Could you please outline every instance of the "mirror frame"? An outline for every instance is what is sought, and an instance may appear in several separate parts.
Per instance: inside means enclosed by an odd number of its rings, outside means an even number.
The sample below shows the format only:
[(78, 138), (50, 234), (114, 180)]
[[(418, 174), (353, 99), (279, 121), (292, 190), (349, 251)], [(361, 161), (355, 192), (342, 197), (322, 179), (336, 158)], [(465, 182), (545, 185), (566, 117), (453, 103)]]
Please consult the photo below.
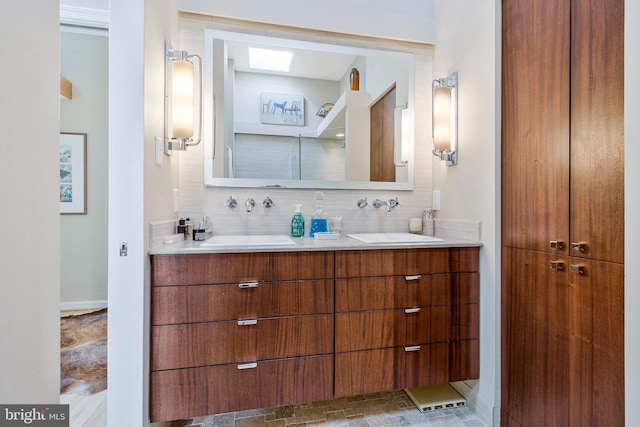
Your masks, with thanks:
[[(416, 112), (415, 103), (419, 77), (414, 69), (418, 66), (417, 53), (426, 53), (431, 46), (424, 43), (406, 42), (345, 34), (278, 26), (242, 21), (241, 25), (235, 22), (230, 25), (207, 25), (203, 32), (205, 82), (204, 105), (204, 185), (211, 187), (259, 188), (324, 189), (377, 190), (415, 190), (416, 143), (415, 118)], [(338, 46), (350, 52), (379, 50), (411, 55), (413, 59), (413, 67), (408, 78), (409, 85), (408, 94), (408, 107), (410, 120), (408, 146), (407, 182), (401, 182), (303, 180), (237, 178), (213, 177), (215, 156), (214, 141), (225, 137), (223, 129), (216, 125), (218, 121), (217, 117), (224, 117), (224, 107), (222, 102), (216, 102), (216, 90), (213, 79), (213, 51), (214, 35), (222, 35), (226, 33), (238, 34), (242, 37), (259, 36), (280, 39), (298, 40), (304, 43), (312, 43)], [(271, 30), (265, 32), (265, 25)], [(428, 51), (430, 60), (432, 52)]]

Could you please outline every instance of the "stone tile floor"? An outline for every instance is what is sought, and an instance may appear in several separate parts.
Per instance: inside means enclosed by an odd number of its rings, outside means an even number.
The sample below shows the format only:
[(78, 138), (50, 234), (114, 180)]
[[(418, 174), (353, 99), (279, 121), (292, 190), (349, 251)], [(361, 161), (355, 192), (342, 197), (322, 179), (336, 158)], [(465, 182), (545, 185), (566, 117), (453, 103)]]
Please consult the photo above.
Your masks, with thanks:
[(340, 399), (264, 409), (207, 416), (194, 419), (181, 425), (187, 427), (286, 427), (315, 427), (319, 426), (346, 427), (411, 426), (486, 427), (467, 407), (440, 410), (424, 413), (419, 411), (404, 391), (394, 391)]

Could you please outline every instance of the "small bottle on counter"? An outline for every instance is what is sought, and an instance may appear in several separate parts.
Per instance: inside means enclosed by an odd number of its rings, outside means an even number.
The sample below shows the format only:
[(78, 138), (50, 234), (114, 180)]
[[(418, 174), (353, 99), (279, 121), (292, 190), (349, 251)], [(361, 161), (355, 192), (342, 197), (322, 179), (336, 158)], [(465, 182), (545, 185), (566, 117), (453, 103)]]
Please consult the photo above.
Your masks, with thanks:
[(302, 204), (296, 204), (296, 208), (294, 212), (294, 216), (292, 217), (291, 224), (291, 237), (304, 237), (305, 231), (305, 221), (302, 215), (301, 210)]
[(328, 225), (327, 216), (323, 209), (323, 205), (324, 193), (319, 191), (314, 194), (315, 202), (315, 211), (313, 215), (311, 220), (311, 224), (309, 236), (313, 238), (316, 232), (320, 232), (322, 233), (328, 231)]
[(213, 236), (213, 227), (209, 217), (205, 215), (199, 225), (199, 228), (204, 230), (205, 236), (207, 239)]
[(423, 227), (422, 233), (423, 235), (432, 236), (434, 235), (434, 210), (429, 208), (424, 209), (422, 223), (422, 229)]

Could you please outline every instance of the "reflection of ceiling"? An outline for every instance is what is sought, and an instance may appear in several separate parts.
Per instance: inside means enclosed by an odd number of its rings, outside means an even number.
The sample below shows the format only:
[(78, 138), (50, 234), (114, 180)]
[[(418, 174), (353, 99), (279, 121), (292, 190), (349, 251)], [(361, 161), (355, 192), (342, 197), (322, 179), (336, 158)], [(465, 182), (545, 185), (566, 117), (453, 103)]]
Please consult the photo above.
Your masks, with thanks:
[[(283, 48), (275, 46), (237, 41), (227, 40), (229, 58), (234, 58), (235, 70), (247, 72), (275, 74), (316, 79), (340, 81), (344, 76), (356, 57), (355, 55), (327, 52), (315, 51), (296, 48)], [(267, 49), (284, 50), (294, 52), (289, 73), (282, 73), (251, 69), (249, 67), (248, 48), (249, 46)]]

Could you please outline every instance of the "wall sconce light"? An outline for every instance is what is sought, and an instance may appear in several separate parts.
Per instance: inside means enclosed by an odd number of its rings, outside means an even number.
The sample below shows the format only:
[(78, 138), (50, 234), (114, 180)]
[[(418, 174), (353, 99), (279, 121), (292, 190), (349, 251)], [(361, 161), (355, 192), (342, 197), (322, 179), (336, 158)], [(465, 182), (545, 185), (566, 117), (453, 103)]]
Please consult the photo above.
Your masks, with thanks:
[(433, 80), (432, 87), (432, 131), (433, 140), (432, 151), (434, 155), (447, 162), (447, 166), (457, 165), (457, 71), (444, 78)]
[[(174, 50), (169, 41), (165, 41), (165, 155), (171, 155), (171, 150), (186, 150), (188, 146), (198, 145), (201, 141), (202, 131), (202, 116), (203, 112), (202, 103), (202, 58), (197, 55), (190, 55), (185, 51)], [(199, 80), (197, 89), (194, 83), (196, 77), (194, 64), (192, 58), (197, 58), (199, 67), (197, 76)], [(197, 109), (195, 103), (197, 98), (198, 103)]]
[(408, 106), (405, 102), (405, 104), (395, 107), (394, 114), (394, 163), (396, 167), (404, 168), (408, 167), (409, 131), (409, 113)]

